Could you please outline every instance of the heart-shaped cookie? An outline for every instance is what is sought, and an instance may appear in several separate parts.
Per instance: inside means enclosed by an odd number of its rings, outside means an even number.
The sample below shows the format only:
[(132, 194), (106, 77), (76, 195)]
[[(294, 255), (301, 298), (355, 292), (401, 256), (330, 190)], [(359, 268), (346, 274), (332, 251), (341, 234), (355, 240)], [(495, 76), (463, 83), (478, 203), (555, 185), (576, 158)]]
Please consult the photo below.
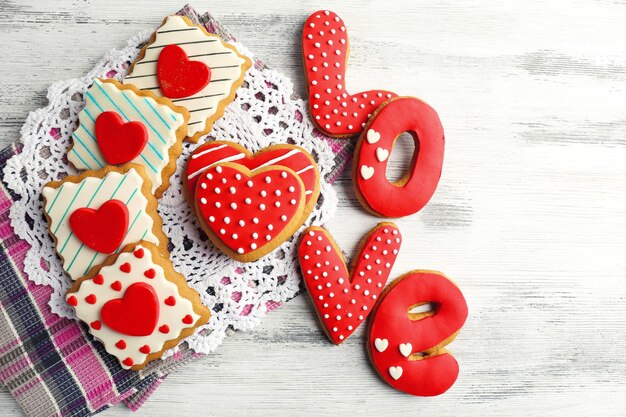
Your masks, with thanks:
[(210, 82), (211, 72), (208, 66), (204, 62), (190, 60), (184, 50), (179, 45), (171, 44), (164, 47), (159, 55), (157, 66), (157, 75), (161, 91), (167, 98), (183, 98), (191, 96), (200, 91)]
[(305, 189), (305, 206), (303, 217), (307, 218), (315, 206), (319, 195), (319, 180), (320, 174), (314, 159), (306, 150), (298, 146), (285, 144), (266, 147), (253, 154), (237, 143), (226, 141), (213, 141), (198, 147), (192, 154), (188, 161), (184, 178), (185, 186), (190, 201), (194, 202), (195, 190), (199, 178), (203, 171), (211, 165), (228, 162), (235, 162), (248, 168), (253, 172), (258, 169), (273, 165), (277, 165), (289, 168), (295, 172), (303, 182)]
[(362, 131), (370, 115), (385, 101), (398, 96), (394, 93), (382, 90), (373, 90), (349, 95), (345, 88), (346, 82), (345, 77), (349, 51), (348, 35), (343, 20), (333, 12), (327, 10), (314, 12), (304, 24), (302, 42), (303, 58), (309, 96), (311, 114), (317, 126), (330, 136), (343, 137), (354, 135)]
[[(357, 254), (349, 271), (339, 248), (325, 229), (318, 227), (310, 227), (304, 233), (299, 249), (299, 259), (304, 281), (327, 335), (337, 345), (346, 340), (367, 317), (384, 287), (397, 256), (401, 243), (401, 235), (396, 225), (392, 223), (380, 223), (362, 240)], [(387, 341), (382, 340), (376, 343), (381, 352), (387, 348)]]
[(123, 202), (114, 199), (105, 202), (97, 209), (83, 207), (76, 210), (72, 213), (69, 219), (70, 227), (78, 239), (90, 248), (98, 252), (110, 254), (114, 252), (121, 244), (125, 236), (128, 229), (129, 219), (128, 208)]
[(253, 172), (241, 165), (233, 163), (226, 163), (212, 166), (203, 172), (197, 182), (195, 197), (195, 209), (202, 227), (213, 243), (225, 253), (233, 258), (242, 262), (254, 261), (276, 248), (296, 231), (304, 221), (305, 190), (302, 181), (294, 171), (288, 168), (274, 165), (258, 169)]
[(113, 330), (119, 333), (131, 336), (147, 336), (152, 334), (157, 325), (159, 316), (159, 305), (158, 298), (154, 289), (151, 285), (141, 282), (131, 284), (125, 292), (123, 298), (115, 299), (109, 301), (103, 305), (100, 314), (103, 323)]
[(142, 152), (148, 141), (148, 133), (146, 128), (143, 123), (137, 121), (133, 121), (125, 123), (120, 115), (113, 111), (106, 111), (97, 116), (95, 126), (95, 131), (97, 143), (102, 155), (108, 164), (115, 165), (122, 164), (130, 161), (137, 157)]

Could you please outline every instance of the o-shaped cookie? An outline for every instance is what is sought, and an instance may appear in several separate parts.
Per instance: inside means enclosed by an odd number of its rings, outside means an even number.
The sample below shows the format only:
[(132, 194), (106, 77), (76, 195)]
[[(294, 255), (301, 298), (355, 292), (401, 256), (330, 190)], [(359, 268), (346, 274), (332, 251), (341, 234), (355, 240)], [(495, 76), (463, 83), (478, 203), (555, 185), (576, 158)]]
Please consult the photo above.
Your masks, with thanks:
[[(371, 314), (368, 336), (367, 348), (373, 363), (380, 376), (395, 389), (417, 396), (434, 396), (442, 394), (452, 386), (457, 378), (459, 370), (457, 361), (444, 347), (454, 339), (466, 320), (468, 313), (466, 301), (459, 288), (441, 273), (432, 271), (411, 271), (392, 282), (385, 290)], [(433, 308), (418, 312), (414, 310), (428, 304)]]
[[(402, 217), (416, 213), (424, 207), (435, 192), (442, 171), (445, 138), (442, 125), (436, 111), (423, 101), (412, 97), (398, 97), (385, 102), (370, 119), (359, 139), (355, 153), (353, 171), (353, 182), (358, 199), (367, 210), (380, 217)], [(415, 142), (415, 150), (408, 173), (398, 181), (390, 182), (386, 176), (387, 163), (396, 140), (404, 132), (411, 133)]]

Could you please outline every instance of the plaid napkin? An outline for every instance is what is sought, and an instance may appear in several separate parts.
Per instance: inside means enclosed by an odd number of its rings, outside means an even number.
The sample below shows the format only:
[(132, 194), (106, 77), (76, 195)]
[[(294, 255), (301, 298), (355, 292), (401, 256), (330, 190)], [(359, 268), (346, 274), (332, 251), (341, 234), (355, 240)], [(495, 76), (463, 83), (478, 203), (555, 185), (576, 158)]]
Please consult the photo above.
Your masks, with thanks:
[[(101, 344), (94, 341), (83, 324), (51, 313), (48, 303), (52, 291), (49, 287), (34, 285), (24, 273), (24, 257), (30, 245), (15, 235), (10, 223), (9, 212), (12, 203), (19, 197), (12, 194), (4, 182), (0, 182), (0, 384), (11, 392), (28, 416), (82, 416), (95, 414), (123, 400), (133, 411), (138, 409), (172, 370), (192, 359), (201, 356), (191, 352), (184, 343), (175, 355), (165, 360), (154, 361), (140, 372), (127, 371), (120, 367), (117, 359), (107, 354)], [(187, 5), (177, 13), (187, 16), (194, 22), (204, 25), (209, 32), (218, 34), (227, 41), (234, 38), (209, 14), (198, 15), (194, 9)], [(334, 169), (328, 181), (333, 182), (349, 161), (352, 151), (352, 142), (345, 140), (328, 140), (336, 156)], [(17, 142), (0, 152), (0, 171), (9, 158), (20, 152), (21, 145)], [(257, 67), (262, 68), (264, 63), (256, 60)]]

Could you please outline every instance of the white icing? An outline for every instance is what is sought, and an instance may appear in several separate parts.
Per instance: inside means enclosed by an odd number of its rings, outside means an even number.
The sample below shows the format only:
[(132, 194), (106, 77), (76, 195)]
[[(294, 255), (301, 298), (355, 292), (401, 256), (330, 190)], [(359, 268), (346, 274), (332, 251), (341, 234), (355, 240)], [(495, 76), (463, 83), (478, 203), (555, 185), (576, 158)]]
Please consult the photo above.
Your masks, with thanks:
[(100, 151), (95, 133), (95, 121), (100, 114), (105, 111), (113, 111), (119, 114), (124, 122), (135, 121), (142, 123), (146, 128), (148, 135), (148, 141), (141, 154), (131, 161), (144, 166), (146, 174), (151, 179), (153, 193), (162, 183), (162, 170), (170, 163), (169, 150), (177, 141), (176, 131), (185, 123), (183, 115), (174, 111), (168, 106), (157, 103), (154, 99), (137, 95), (133, 90), (120, 90), (116, 85), (96, 79), (94, 83), (85, 94), (85, 107), (79, 114), (79, 126), (72, 135), (73, 147), (68, 154), (68, 160), (79, 170), (94, 170), (108, 165)]
[(389, 155), (389, 151), (386, 149), (379, 147), (376, 150), (376, 157), (379, 162), (383, 162), (387, 159)]
[[(84, 281), (77, 292), (68, 294), (67, 298), (74, 296), (79, 300), (75, 310), (78, 318), (88, 324), (97, 320), (101, 321), (100, 312), (104, 304), (110, 300), (122, 298), (127, 288), (134, 283), (141, 282), (150, 284), (154, 289), (158, 298), (160, 311), (157, 325), (151, 335), (138, 337), (125, 335), (112, 330), (103, 323), (99, 331), (90, 326), (90, 332), (103, 343), (107, 352), (117, 357), (125, 369), (131, 368), (121, 362), (129, 356), (137, 366), (145, 361), (148, 355), (139, 350), (143, 345), (148, 345), (153, 353), (161, 351), (166, 341), (176, 339), (182, 330), (193, 326), (200, 317), (194, 312), (192, 303), (180, 295), (176, 284), (166, 279), (164, 269), (152, 261), (152, 256), (162, 256), (158, 254), (152, 254), (148, 249), (138, 245), (135, 249), (144, 248), (144, 257), (140, 259), (131, 252), (121, 254), (113, 265), (103, 267), (99, 272), (104, 278), (104, 283), (99, 285), (90, 280)], [(96, 304), (90, 304), (85, 301), (85, 297), (90, 294), (96, 294)], [(116, 281), (122, 282), (122, 291), (116, 291), (111, 288), (111, 283)], [(129, 263), (131, 267), (131, 273), (125, 273), (120, 270), (120, 264)], [(151, 268), (155, 270), (155, 275), (153, 279), (146, 278), (143, 272)], [(164, 300), (171, 296), (175, 297), (176, 301), (174, 306), (165, 305)], [(193, 319), (192, 324), (183, 324), (182, 319), (187, 315), (191, 315)], [(165, 335), (159, 331), (159, 327), (165, 324), (169, 326), (169, 332)], [(115, 345), (119, 340), (123, 340), (127, 343), (125, 349), (120, 349)]]
[(44, 210), (50, 218), (50, 232), (56, 236), (57, 242), (56, 247), (57, 251), (63, 258), (63, 268), (74, 281), (87, 273), (90, 268), (103, 262), (108, 255), (97, 252), (83, 244), (74, 234), (69, 225), (69, 219), (72, 212), (81, 207), (98, 208), (105, 202), (114, 199), (120, 200), (127, 205), (129, 214), (129, 228), (120, 248), (127, 244), (137, 242), (143, 239), (158, 245), (160, 240), (153, 234), (153, 220), (146, 211), (148, 202), (141, 190), (143, 179), (136, 170), (132, 169), (125, 173), (111, 172), (101, 179), (94, 177), (88, 177), (77, 183), (66, 182), (58, 188), (44, 187), (42, 194), (46, 200)]
[(402, 343), (400, 344), (399, 345), (399, 350), (402, 355), (406, 357), (409, 357), (412, 353), (413, 348), (411, 343)]
[[(389, 343), (387, 339), (384, 339), (376, 338), (374, 342), (376, 350), (382, 353), (383, 352), (388, 348)], [(354, 300), (353, 300), (351, 301), (356, 301)]]
[(362, 165), (360, 169), (360, 173), (363, 179), (366, 180), (370, 179), (373, 176), (374, 172), (374, 168), (366, 165)]
[[(367, 142), (371, 144), (377, 143), (380, 139), (380, 133), (373, 130), (374, 129), (369, 129), (366, 136)], [(364, 96), (365, 97), (366, 97), (365, 93)]]
[(390, 375), (394, 380), (398, 380), (402, 375), (403, 374), (403, 370), (401, 366), (393, 366), (389, 367), (388, 371)]
[(190, 26), (179, 16), (168, 16), (163, 26), (156, 31), (156, 39), (146, 50), (145, 56), (139, 61), (135, 63), (132, 73), (125, 78), (124, 83), (131, 83), (142, 89), (148, 89), (158, 95), (162, 96), (157, 75), (157, 63), (162, 47), (171, 44), (177, 44), (185, 51), (190, 60), (203, 62), (211, 69), (211, 77), (207, 86), (200, 91), (189, 97), (171, 100), (176, 104), (186, 107), (191, 113), (188, 136), (192, 137), (195, 133), (204, 131), (206, 126), (206, 120), (214, 115), (222, 101), (230, 95), (233, 83), (243, 75), (243, 67), (246, 61), (242, 56), (223, 45), (221, 38), (215, 35), (207, 35), (198, 27)]

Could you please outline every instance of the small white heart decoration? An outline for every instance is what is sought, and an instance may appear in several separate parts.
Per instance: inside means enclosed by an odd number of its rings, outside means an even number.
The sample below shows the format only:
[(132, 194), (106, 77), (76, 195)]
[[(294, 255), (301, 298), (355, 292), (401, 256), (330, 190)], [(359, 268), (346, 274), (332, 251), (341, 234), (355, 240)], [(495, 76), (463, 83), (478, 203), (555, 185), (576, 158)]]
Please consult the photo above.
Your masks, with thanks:
[(412, 345), (411, 343), (401, 343), (399, 346), (400, 353), (404, 356), (407, 357), (411, 355), (413, 350)]
[(388, 340), (386, 339), (384, 339), (376, 338), (374, 342), (374, 343), (376, 350), (382, 353), (383, 352), (386, 350), (389, 344)]
[(384, 161), (388, 158), (389, 154), (389, 151), (383, 148), (379, 147), (376, 150), (376, 156), (379, 162), (383, 162)]
[(374, 172), (374, 168), (366, 165), (362, 165), (360, 169), (360, 172), (363, 179), (366, 180), (370, 179), (373, 176)]
[(368, 143), (373, 144), (379, 141), (380, 139), (380, 133), (377, 132), (372, 129), (368, 130), (366, 138)]
[(401, 366), (392, 366), (390, 367), (389, 367), (388, 371), (391, 377), (395, 380), (397, 380), (402, 376), (403, 370)]

